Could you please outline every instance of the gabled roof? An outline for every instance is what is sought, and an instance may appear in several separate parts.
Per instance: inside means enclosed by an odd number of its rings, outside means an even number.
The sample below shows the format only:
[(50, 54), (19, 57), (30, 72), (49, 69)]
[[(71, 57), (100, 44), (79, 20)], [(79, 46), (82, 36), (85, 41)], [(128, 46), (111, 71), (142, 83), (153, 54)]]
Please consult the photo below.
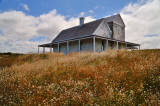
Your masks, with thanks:
[(107, 17), (106, 18), (107, 24), (109, 22), (113, 22), (117, 16), (119, 14)]
[(111, 17), (106, 17), (107, 24), (109, 22), (111, 22), (122, 25), (122, 26), (126, 26), (125, 25), (120, 14), (116, 14), (118, 15), (109, 16)]
[(62, 30), (52, 42), (57, 42), (57, 41), (66, 39), (73, 38), (85, 35), (91, 35), (97, 28), (104, 19), (103, 17), (102, 19), (101, 19), (94, 21), (84, 24), (81, 26), (76, 26), (68, 29)]
[(118, 14), (116, 15), (115, 15), (108, 17), (104, 18), (94, 21), (84, 24), (81, 26), (76, 26), (68, 29), (62, 30), (52, 42), (52, 43), (55, 42), (59, 42), (57, 41), (73, 38), (77, 38), (84, 35), (92, 35), (94, 32), (98, 27), (104, 19), (108, 22), (106, 23), (110, 22), (114, 22), (116, 20), (117, 16), (121, 16)]

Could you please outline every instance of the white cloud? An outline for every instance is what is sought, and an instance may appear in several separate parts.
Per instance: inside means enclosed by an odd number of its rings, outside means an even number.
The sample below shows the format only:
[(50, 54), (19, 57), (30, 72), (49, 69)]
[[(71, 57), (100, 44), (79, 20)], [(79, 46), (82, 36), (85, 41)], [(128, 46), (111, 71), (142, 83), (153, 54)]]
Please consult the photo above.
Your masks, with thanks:
[(156, 48), (160, 48), (160, 29), (159, 31), (160, 25), (160, 13), (159, 15), (160, 9), (160, 1), (158, 0), (151, 0), (143, 1), (145, 0), (141, 0), (137, 3), (133, 4), (131, 3), (122, 9), (124, 10), (121, 11), (121, 15), (126, 25), (126, 40), (129, 41), (141, 44), (143, 49), (145, 49), (152, 48), (152, 49)]
[(84, 17), (85, 13), (86, 12), (81, 12), (79, 15), (79, 17)]
[(29, 11), (30, 10), (28, 6), (28, 5), (22, 3), (20, 4), (25, 10)]
[[(79, 25), (79, 17), (72, 17), (68, 20), (65, 19), (65, 16), (61, 15), (56, 12), (56, 10), (53, 10), (46, 14), (43, 14), (38, 17), (30, 16), (32, 15), (27, 15), (24, 13), (20, 11), (9, 11), (1, 13), (0, 14), (0, 52), (6, 52), (10, 51), (11, 52), (22, 52), (24, 53), (29, 52), (33, 52), (37, 51), (37, 46), (40, 44), (46, 43), (50, 43), (61, 30), (78, 25)], [(87, 18), (86, 16), (85, 22), (88, 22), (93, 20), (93, 18), (89, 16)], [(39, 37), (46, 37), (46, 39), (42, 40), (38, 40)], [(33, 38), (37, 38), (37, 40), (32, 41)]]
[(95, 6), (94, 9), (98, 9), (99, 7), (100, 6)]
[(87, 11), (90, 13), (94, 13), (94, 11), (92, 10)]

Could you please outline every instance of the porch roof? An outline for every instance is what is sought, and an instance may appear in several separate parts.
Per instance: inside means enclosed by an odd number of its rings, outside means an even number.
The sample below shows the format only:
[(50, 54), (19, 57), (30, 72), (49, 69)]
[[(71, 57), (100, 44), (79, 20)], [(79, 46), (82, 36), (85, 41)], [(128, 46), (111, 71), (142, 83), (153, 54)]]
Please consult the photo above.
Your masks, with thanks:
[(85, 36), (80, 36), (76, 38), (73, 38), (61, 40), (58, 42), (51, 43), (53, 42), (49, 43), (40, 45), (37, 46), (42, 47), (50, 47), (50, 45), (61, 43), (63, 43), (69, 41), (75, 41), (80, 39), (84, 39), (91, 38), (94, 36), (97, 38), (104, 39), (111, 41), (115, 41), (116, 42), (117, 41), (121, 43), (130, 44), (130, 45), (139, 46), (140, 44), (129, 42), (118, 40), (110, 38), (104, 37), (105, 36), (93, 35), (83, 35)]
[(52, 43), (46, 43), (48, 44), (37, 45), (40, 47), (50, 47), (51, 44), (52, 46)]

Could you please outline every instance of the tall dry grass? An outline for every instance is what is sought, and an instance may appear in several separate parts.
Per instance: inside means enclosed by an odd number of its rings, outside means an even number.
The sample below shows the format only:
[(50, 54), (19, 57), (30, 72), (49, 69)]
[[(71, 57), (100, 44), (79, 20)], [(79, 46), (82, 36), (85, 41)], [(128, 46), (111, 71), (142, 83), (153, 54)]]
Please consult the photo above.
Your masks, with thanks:
[(18, 57), (8, 56), (9, 55), (5, 56), (1, 56), (0, 54), (0, 69), (4, 67), (9, 67), (13, 64), (14, 64), (17, 58)]
[(0, 105), (39, 105), (37, 104), (46, 105), (84, 105), (88, 104), (90, 105), (94, 104), (103, 105), (160, 105), (160, 50), (133, 51), (116, 51), (108, 50), (110, 51), (99, 53), (90, 53), (86, 52), (80, 53), (75, 53), (67, 55), (53, 53), (49, 54), (36, 54), (24, 55), (19, 57), (17, 63), (11, 67), (5, 68), (0, 71)]

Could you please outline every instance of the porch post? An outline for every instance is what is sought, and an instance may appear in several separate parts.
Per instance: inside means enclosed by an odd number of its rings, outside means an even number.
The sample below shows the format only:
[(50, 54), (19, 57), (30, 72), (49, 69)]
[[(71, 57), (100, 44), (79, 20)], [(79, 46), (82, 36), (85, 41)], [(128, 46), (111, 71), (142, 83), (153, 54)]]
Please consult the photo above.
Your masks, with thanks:
[(95, 35), (93, 38), (93, 52), (95, 52)]
[(58, 53), (59, 51), (59, 41), (58, 43)]
[(38, 55), (39, 53), (39, 44), (38, 46)]
[(52, 51), (52, 44), (50, 44), (50, 54)]
[(43, 47), (43, 53), (45, 53), (45, 47)]
[(106, 40), (106, 51), (108, 48), (108, 40)]
[(67, 55), (69, 52), (69, 41), (67, 41)]
[(118, 44), (118, 40), (117, 43), (117, 51), (119, 49)]
[(80, 45), (81, 47), (80, 42), (80, 38), (78, 42), (79, 42), (79, 52), (81, 51), (80, 48), (81, 48)]

